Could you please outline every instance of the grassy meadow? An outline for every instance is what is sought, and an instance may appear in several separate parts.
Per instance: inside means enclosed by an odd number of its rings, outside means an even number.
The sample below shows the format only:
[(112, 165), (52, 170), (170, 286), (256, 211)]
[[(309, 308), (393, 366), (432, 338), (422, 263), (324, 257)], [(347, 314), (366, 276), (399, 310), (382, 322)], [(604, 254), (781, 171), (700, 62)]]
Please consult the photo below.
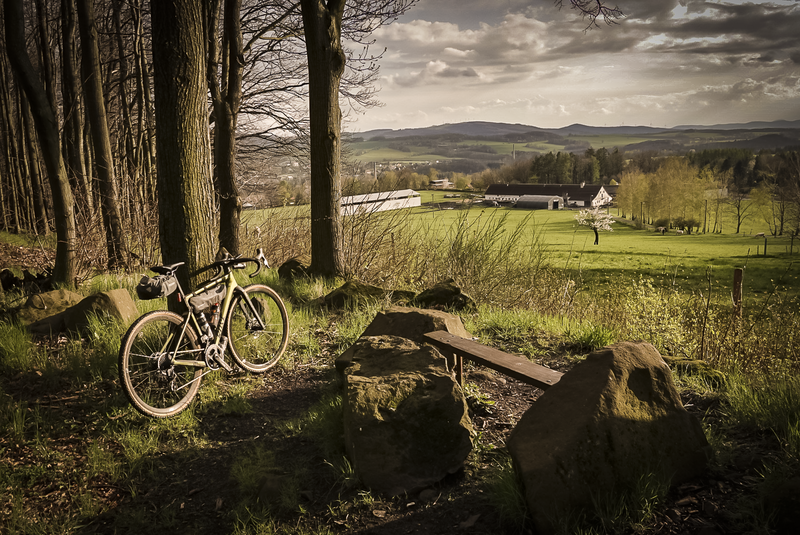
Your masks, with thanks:
[[(740, 234), (734, 233), (735, 221), (726, 213), (722, 220), (723, 233), (678, 235), (673, 231), (663, 236), (651, 229), (638, 229), (628, 220), (612, 224), (613, 232), (601, 232), (598, 246), (593, 245), (595, 234), (587, 227), (579, 227), (575, 220), (576, 210), (532, 211), (503, 207), (495, 208), (476, 206), (470, 209), (470, 218), (506, 216), (506, 223), (509, 228), (524, 222), (530, 234), (538, 233), (552, 265), (579, 272), (587, 286), (614, 290), (615, 281), (641, 276), (664, 280), (684, 290), (705, 289), (711, 283), (714, 288), (731, 290), (734, 268), (744, 268), (743, 286), (745, 299), (785, 288), (795, 294), (800, 288), (800, 238), (793, 241), (789, 236), (771, 237), (766, 223), (755, 215), (744, 221)], [(454, 199), (444, 197), (448, 193), (423, 191), (421, 195), (423, 206), (417, 209), (414, 217), (425, 228), (442, 231), (450, 226), (460, 215), (460, 210), (441, 208), (437, 206)], [(765, 239), (753, 237), (762, 231), (767, 235), (767, 255), (764, 256)], [(609, 212), (616, 216), (617, 210), (613, 208)]]

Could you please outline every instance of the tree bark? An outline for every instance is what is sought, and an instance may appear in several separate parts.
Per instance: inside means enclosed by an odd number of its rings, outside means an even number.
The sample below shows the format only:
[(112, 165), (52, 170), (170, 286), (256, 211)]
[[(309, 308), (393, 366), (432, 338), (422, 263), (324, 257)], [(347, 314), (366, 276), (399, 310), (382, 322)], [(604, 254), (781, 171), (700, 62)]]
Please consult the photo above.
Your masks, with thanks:
[(27, 151), (29, 155), (29, 172), (33, 206), (35, 217), (35, 229), (37, 234), (45, 236), (49, 235), (49, 225), (44, 200), (44, 196), (39, 169), (40, 156), (32, 123), (30, 108), (27, 101), (23, 100), (23, 109), (20, 110), (22, 114), (25, 131), (25, 137), (27, 145)]
[(116, 34), (117, 53), (119, 64), (119, 100), (123, 118), (124, 159), (125, 165), (121, 167), (119, 184), (120, 190), (127, 202), (123, 203), (128, 213), (128, 225), (134, 220), (133, 214), (136, 207), (132, 203), (132, 191), (139, 182), (139, 169), (136, 155), (139, 149), (134, 139), (130, 100), (128, 89), (129, 69), (123, 32), (120, 0), (112, 0), (112, 6), (114, 27)]
[(7, 51), (16, 76), (31, 105), (34, 120), (53, 197), (57, 239), (56, 256), (52, 282), (70, 286), (74, 284), (77, 270), (75, 245), (76, 237), (73, 210), (74, 204), (60, 148), (59, 131), (55, 111), (51, 106), (45, 91), (31, 63), (25, 46), (24, 19), (22, 0), (4, 0), (4, 13)]
[(241, 0), (224, 0), (222, 67), (221, 74), (217, 74), (219, 59), (217, 48), (216, 23), (218, 19), (218, 3), (213, 2), (208, 18), (208, 32), (209, 54), (208, 77), (214, 113), (214, 174), (220, 206), (219, 235), (220, 246), (235, 255), (240, 253), (239, 227), (242, 204), (236, 180), (236, 132), (238, 116), (241, 100), (244, 65), (242, 33), (240, 20)]
[(76, 17), (74, 0), (62, 0), (61, 10), (62, 22), (62, 80), (61, 89), (64, 119), (64, 157), (69, 181), (77, 195), (77, 206), (89, 216), (94, 212), (94, 207), (91, 184), (88, 178), (83, 152), (83, 119), (80, 95), (79, 75), (77, 66), (75, 49), (76, 31)]
[(311, 271), (316, 274), (330, 276), (342, 275), (344, 270), (342, 226), (340, 205), (341, 193), (341, 112), (339, 104), (339, 88), (345, 65), (346, 57), (341, 45), (341, 23), (346, 0), (300, 0), (308, 58), (311, 167), (311, 248), (312, 260)]
[(81, 37), (82, 51), (82, 68), (86, 98), (86, 108), (91, 128), (101, 200), (101, 209), (106, 235), (109, 269), (124, 267), (127, 263), (127, 254), (122, 222), (119, 212), (119, 204), (115, 177), (114, 162), (106, 114), (101, 74), (98, 38), (95, 22), (93, 0), (77, 0), (78, 22)]
[(200, 279), (197, 270), (211, 262), (215, 254), (212, 216), (211, 165), (207, 105), (207, 87), (205, 73), (206, 50), (204, 40), (202, 0), (151, 0), (155, 97), (157, 162), (157, 179), (160, 221), (159, 226), (162, 257), (165, 264), (185, 260), (189, 273), (188, 279), (179, 271), (183, 283), (190, 282), (194, 287)]

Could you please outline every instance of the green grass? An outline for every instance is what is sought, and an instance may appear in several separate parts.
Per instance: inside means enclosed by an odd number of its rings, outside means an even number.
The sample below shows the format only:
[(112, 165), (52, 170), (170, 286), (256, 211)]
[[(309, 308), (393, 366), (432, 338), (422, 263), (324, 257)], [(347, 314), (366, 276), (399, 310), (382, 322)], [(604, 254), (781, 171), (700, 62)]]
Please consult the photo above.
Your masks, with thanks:
[[(783, 285), (795, 293), (800, 286), (800, 239), (795, 239), (793, 255), (788, 252), (792, 240), (788, 237), (768, 238), (768, 256), (757, 256), (757, 252), (763, 253), (764, 240), (752, 237), (751, 233), (768, 232), (767, 225), (754, 220), (744, 227), (749, 235), (726, 232), (722, 234), (661, 235), (651, 230), (642, 230), (620, 223), (612, 224), (613, 231), (600, 233), (599, 245), (593, 245), (594, 236), (590, 228), (578, 226), (574, 218), (576, 212), (572, 210), (556, 211), (535, 211), (528, 225), (530, 232), (539, 234), (548, 251), (548, 259), (553, 266), (579, 271), (588, 285), (602, 292), (613, 292), (619, 280), (636, 275), (661, 279), (674, 284), (685, 290), (691, 290), (708, 287), (707, 271), (710, 267), (713, 287), (729, 292), (733, 284), (734, 268), (745, 268), (743, 285), (746, 297), (766, 294)], [(420, 207), (416, 216), (417, 224), (433, 232), (443, 233), (459, 216), (460, 210), (431, 210)], [(531, 211), (502, 207), (498, 208), (472, 207), (469, 217), (476, 217), (480, 214), (505, 214), (508, 229), (521, 222)], [(735, 228), (731, 222), (726, 222), (725, 228)]]

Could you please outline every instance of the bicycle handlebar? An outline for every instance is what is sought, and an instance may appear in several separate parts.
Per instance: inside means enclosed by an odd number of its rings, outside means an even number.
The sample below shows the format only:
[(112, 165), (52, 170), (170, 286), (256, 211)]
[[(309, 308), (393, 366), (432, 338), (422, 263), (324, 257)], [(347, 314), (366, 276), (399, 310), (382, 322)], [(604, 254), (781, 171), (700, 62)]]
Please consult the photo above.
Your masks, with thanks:
[(266, 258), (263, 252), (263, 249), (259, 248), (255, 257), (251, 258), (244, 258), (240, 256), (235, 257), (229, 256), (221, 260), (216, 261), (209, 265), (203, 269), (215, 269), (217, 275), (223, 268), (239, 269), (243, 269), (248, 262), (256, 263), (257, 267), (254, 272), (249, 274), (250, 279), (256, 277), (260, 272), (263, 267), (270, 267)]

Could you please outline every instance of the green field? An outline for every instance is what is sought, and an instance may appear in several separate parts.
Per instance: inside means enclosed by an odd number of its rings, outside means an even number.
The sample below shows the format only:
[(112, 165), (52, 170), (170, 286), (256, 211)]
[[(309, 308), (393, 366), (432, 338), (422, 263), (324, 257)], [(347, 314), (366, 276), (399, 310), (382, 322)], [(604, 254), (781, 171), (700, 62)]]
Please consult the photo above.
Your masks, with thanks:
[[(572, 210), (552, 211), (532, 211), (501, 207), (497, 208), (472, 207), (469, 217), (507, 215), (507, 225), (514, 226), (530, 216), (527, 226), (532, 234), (538, 232), (547, 249), (552, 265), (580, 271), (585, 281), (593, 286), (605, 285), (613, 292), (615, 281), (638, 275), (666, 279), (685, 290), (704, 290), (711, 281), (714, 291), (731, 290), (734, 268), (744, 268), (744, 286), (746, 297), (772, 292), (777, 287), (787, 287), (795, 294), (800, 287), (800, 239), (794, 239), (793, 254), (789, 251), (793, 241), (788, 237), (770, 237), (767, 225), (754, 217), (742, 224), (742, 233), (676, 235), (674, 232), (663, 236), (651, 230), (640, 230), (622, 223), (614, 223), (612, 232), (601, 233), (598, 246), (593, 245), (594, 235), (590, 228), (578, 226), (574, 218), (576, 212)], [(456, 220), (460, 211), (434, 208), (437, 204), (446, 200), (441, 192), (422, 192), (424, 206), (417, 209), (420, 222), (427, 222), (429, 228), (443, 229)], [(767, 233), (767, 257), (763, 256), (765, 239), (752, 237), (759, 232)], [(725, 228), (736, 228), (732, 221), (725, 221)]]

